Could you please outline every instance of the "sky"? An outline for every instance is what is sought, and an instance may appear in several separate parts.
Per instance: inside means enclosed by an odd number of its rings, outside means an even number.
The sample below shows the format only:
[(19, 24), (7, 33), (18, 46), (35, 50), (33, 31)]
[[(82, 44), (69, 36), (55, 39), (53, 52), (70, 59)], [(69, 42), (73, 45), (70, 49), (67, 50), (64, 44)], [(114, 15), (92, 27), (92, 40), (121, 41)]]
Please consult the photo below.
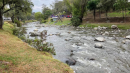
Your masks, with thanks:
[[(30, 0), (32, 1), (34, 5), (33, 10), (33, 12), (42, 12), (42, 4), (44, 4), (48, 7), (51, 8), (50, 5), (51, 4), (52, 4), (56, 1), (54, 0)], [(58, 0), (61, 1), (63, 0)]]

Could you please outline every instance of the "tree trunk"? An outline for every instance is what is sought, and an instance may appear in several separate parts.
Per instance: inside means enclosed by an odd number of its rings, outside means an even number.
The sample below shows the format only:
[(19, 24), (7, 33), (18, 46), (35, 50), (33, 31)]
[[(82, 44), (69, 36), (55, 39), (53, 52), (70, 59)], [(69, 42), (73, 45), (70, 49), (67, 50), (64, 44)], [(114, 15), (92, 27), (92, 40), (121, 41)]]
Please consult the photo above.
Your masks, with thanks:
[(107, 13), (108, 11), (106, 9), (106, 18), (108, 21), (108, 17)]
[(14, 22), (14, 13), (12, 17), (11, 18), (13, 24)]
[(94, 21), (95, 19), (95, 10), (96, 12), (95, 8), (93, 13), (94, 17)]
[(101, 18), (101, 9), (99, 7), (99, 18)]
[(2, 15), (3, 17), (2, 10), (0, 10), (0, 11), (0, 29), (4, 29), (2, 28), (3, 24), (3, 18)]
[(123, 22), (125, 22), (124, 11), (122, 11), (123, 13)]

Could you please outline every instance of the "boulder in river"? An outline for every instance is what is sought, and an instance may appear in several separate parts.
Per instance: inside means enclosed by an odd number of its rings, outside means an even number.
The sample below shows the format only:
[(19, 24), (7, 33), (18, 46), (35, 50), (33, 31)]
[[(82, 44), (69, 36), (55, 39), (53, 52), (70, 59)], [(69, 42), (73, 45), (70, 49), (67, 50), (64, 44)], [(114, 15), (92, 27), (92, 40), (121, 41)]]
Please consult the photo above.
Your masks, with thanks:
[(98, 48), (103, 48), (103, 45), (100, 43), (95, 43), (95, 46), (93, 47)]
[(37, 30), (39, 29), (34, 29), (35, 32), (39, 31)]
[(123, 40), (122, 43), (125, 44), (130, 44), (130, 40), (126, 39), (128, 40)]
[(99, 27), (94, 27), (94, 31), (95, 29), (97, 32), (98, 28)]
[(40, 32), (30, 32), (31, 36), (40, 36), (41, 35)]
[(117, 25), (113, 25), (112, 24), (111, 29), (118, 29), (118, 26)]
[(104, 42), (106, 40), (102, 37), (96, 37), (94, 41)]
[(102, 35), (109, 35), (109, 32), (105, 31)]
[(130, 39), (130, 35), (129, 35), (124, 38), (129, 39)]
[(70, 59), (66, 60), (66, 63), (69, 65), (75, 65), (76, 64), (76, 60), (68, 58)]
[(45, 35), (47, 35), (47, 30), (43, 30), (42, 33)]

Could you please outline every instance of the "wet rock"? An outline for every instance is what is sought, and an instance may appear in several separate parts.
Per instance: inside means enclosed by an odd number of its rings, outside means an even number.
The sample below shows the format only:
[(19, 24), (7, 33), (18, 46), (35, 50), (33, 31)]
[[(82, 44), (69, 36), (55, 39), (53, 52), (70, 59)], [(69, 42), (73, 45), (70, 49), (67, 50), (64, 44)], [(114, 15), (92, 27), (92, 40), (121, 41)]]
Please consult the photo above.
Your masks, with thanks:
[(31, 35), (29, 36), (40, 36), (41, 35), (40, 32), (30, 32)]
[(34, 27), (41, 27), (41, 25), (37, 25)]
[(37, 30), (39, 29), (34, 29), (35, 32), (39, 31)]
[(130, 35), (129, 35), (124, 38), (129, 39), (130, 39)]
[(103, 45), (100, 43), (95, 43), (95, 46), (93, 47), (98, 48), (103, 48)]
[(72, 39), (69, 38), (67, 39), (64, 40), (66, 41), (70, 41)]
[(70, 34), (72, 32), (66, 32)]
[(68, 58), (70, 59), (66, 60), (66, 63), (69, 65), (75, 65), (76, 64), (76, 60), (75, 60), (71, 58), (72, 59)]
[(108, 28), (106, 27), (102, 27), (103, 30), (106, 30)]
[(62, 35), (60, 34), (62, 33), (58, 33), (54, 35), (59, 36)]
[(50, 36), (52, 36), (52, 34), (47, 35)]
[(96, 37), (94, 41), (104, 42), (106, 40), (102, 37)]
[(47, 35), (47, 30), (43, 30), (42, 33), (45, 35)]
[(123, 40), (122, 43), (125, 44), (129, 44), (130, 42), (130, 40)]
[(109, 32), (105, 31), (102, 35), (109, 35)]
[(117, 25), (113, 25), (112, 24), (111, 29), (118, 29)]
[(92, 58), (88, 58), (88, 60), (94, 61), (96, 59)]
[(94, 30), (106, 30), (107, 28), (108, 27), (104, 27), (98, 26), (99, 27), (94, 27)]
[(98, 30), (98, 27), (94, 27), (94, 30)]
[(82, 43), (77, 43), (74, 45), (81, 46), (84, 44)]

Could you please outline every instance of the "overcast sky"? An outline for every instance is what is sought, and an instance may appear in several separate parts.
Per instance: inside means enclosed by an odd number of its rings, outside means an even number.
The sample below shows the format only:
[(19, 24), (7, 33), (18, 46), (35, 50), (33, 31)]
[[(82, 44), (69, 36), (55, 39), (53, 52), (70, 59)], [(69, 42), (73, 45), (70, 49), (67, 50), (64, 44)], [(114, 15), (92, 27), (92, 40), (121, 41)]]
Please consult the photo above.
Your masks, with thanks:
[[(51, 4), (55, 2), (55, 0), (32, 0), (33, 4), (34, 4), (33, 11), (34, 12), (41, 12), (42, 10), (42, 4), (44, 4), (48, 7), (50, 7), (50, 3)], [(63, 0), (58, 0), (61, 1)]]

